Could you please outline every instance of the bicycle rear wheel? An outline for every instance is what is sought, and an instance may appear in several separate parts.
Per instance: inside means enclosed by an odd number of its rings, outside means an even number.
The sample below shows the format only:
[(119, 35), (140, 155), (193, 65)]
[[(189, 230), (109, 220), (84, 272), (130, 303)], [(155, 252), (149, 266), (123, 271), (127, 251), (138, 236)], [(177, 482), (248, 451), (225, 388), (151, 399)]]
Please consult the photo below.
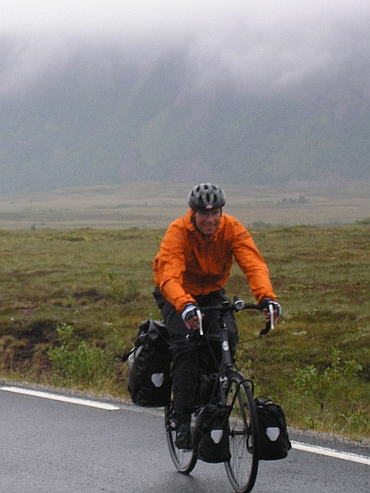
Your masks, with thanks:
[(175, 444), (176, 434), (176, 430), (170, 427), (171, 406), (166, 406), (165, 411), (165, 420), (166, 436), (170, 454), (172, 460), (177, 470), (181, 473), (185, 474), (189, 474), (193, 470), (195, 466), (197, 461), (197, 456), (194, 450), (188, 450), (178, 449)]
[(248, 383), (242, 375), (237, 372), (233, 372), (229, 378), (229, 383), (227, 399), (229, 405), (231, 409), (229, 419), (229, 441), (231, 457), (230, 461), (225, 464), (226, 471), (230, 482), (232, 486), (237, 493), (246, 493), (251, 491), (255, 483), (257, 475), (258, 467), (259, 439), (257, 414), (252, 391)]

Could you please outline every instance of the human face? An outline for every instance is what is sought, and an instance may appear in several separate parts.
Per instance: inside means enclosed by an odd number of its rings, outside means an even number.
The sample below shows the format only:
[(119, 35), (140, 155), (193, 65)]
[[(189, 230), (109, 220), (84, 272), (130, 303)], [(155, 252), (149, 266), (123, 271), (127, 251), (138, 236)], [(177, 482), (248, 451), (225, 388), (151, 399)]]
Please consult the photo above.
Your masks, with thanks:
[(220, 208), (216, 209), (196, 211), (194, 215), (195, 219), (195, 223), (197, 228), (203, 235), (208, 236), (212, 236), (217, 230), (219, 226), (221, 218), (221, 212), (222, 212)]

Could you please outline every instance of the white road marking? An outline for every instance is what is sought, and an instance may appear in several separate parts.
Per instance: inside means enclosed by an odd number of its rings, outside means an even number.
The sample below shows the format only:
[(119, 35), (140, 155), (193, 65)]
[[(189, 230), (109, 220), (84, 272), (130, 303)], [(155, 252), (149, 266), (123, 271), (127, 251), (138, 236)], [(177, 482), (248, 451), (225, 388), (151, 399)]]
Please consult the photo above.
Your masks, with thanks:
[[(112, 404), (94, 401), (86, 399), (70, 397), (51, 393), (16, 387), (2, 386), (0, 390), (42, 398), (91, 407), (110, 411), (114, 410), (118, 410), (122, 408)], [(356, 462), (361, 464), (370, 465), (370, 458), (368, 457), (352, 453), (342, 452), (332, 449), (319, 446), (310, 445), (294, 441), (291, 441), (293, 449), (299, 450), (349, 461)], [(147, 412), (154, 411), (158, 414), (158, 409), (148, 409), (138, 408), (138, 410)], [(135, 410), (134, 406), (131, 410)]]
[(359, 463), (367, 465), (370, 465), (370, 458), (368, 457), (356, 454), (338, 451), (333, 449), (317, 446), (310, 445), (298, 442), (292, 441), (292, 448), (303, 451), (317, 454), (331, 457), (345, 460)]
[(21, 394), (42, 398), (80, 405), (87, 406), (110, 411), (117, 410), (121, 408), (112, 404), (100, 402), (95, 401), (91, 400), (60, 395), (46, 392), (36, 391), (28, 389), (15, 387), (5, 387), (0, 387), (0, 390)]

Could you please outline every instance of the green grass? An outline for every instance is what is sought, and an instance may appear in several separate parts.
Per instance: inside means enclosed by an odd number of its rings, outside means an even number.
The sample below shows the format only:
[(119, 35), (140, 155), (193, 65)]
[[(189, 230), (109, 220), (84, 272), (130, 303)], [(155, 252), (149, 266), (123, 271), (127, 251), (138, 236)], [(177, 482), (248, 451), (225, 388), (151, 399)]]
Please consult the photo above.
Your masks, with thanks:
[[(160, 315), (152, 297), (152, 262), (164, 233), (164, 229), (142, 229), (106, 230), (85, 228), (65, 231), (50, 229), (24, 230), (0, 230), (0, 361), (2, 378), (69, 387), (127, 397), (126, 385), (127, 367), (114, 355), (121, 355), (131, 347), (140, 322), (149, 317), (159, 319)], [(361, 440), (370, 437), (370, 303), (370, 228), (366, 223), (349, 226), (326, 227), (304, 226), (251, 229), (252, 235), (268, 263), (274, 287), (283, 308), (283, 317), (277, 328), (263, 339), (255, 339), (264, 324), (260, 314), (247, 312), (238, 314), (241, 341), (238, 351), (238, 363), (244, 372), (255, 379), (258, 393), (272, 397), (282, 405), (290, 425), (341, 434)], [(253, 301), (249, 289), (239, 270), (235, 265), (227, 289), (229, 295), (239, 294), (247, 301)], [(307, 384), (307, 375), (312, 369), (311, 382)], [(70, 327), (66, 333), (60, 332), (63, 327)], [(64, 346), (66, 350), (55, 351)]]

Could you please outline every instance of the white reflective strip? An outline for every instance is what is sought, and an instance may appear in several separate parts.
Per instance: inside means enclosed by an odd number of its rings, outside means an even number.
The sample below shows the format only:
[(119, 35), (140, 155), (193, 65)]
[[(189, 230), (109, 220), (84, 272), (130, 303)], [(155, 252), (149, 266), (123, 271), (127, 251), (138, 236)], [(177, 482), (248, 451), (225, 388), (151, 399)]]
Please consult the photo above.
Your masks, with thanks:
[(120, 407), (112, 404), (89, 400), (80, 398), (76, 398), (50, 393), (15, 387), (1, 387), (0, 390), (26, 395), (42, 398), (74, 404), (97, 408), (99, 409), (111, 411), (120, 409)]
[(341, 452), (336, 450), (323, 447), (310, 445), (298, 442), (292, 441), (292, 448), (295, 449), (307, 452), (331, 457), (340, 459), (359, 463), (367, 465), (370, 465), (370, 458), (365, 456), (345, 452)]

